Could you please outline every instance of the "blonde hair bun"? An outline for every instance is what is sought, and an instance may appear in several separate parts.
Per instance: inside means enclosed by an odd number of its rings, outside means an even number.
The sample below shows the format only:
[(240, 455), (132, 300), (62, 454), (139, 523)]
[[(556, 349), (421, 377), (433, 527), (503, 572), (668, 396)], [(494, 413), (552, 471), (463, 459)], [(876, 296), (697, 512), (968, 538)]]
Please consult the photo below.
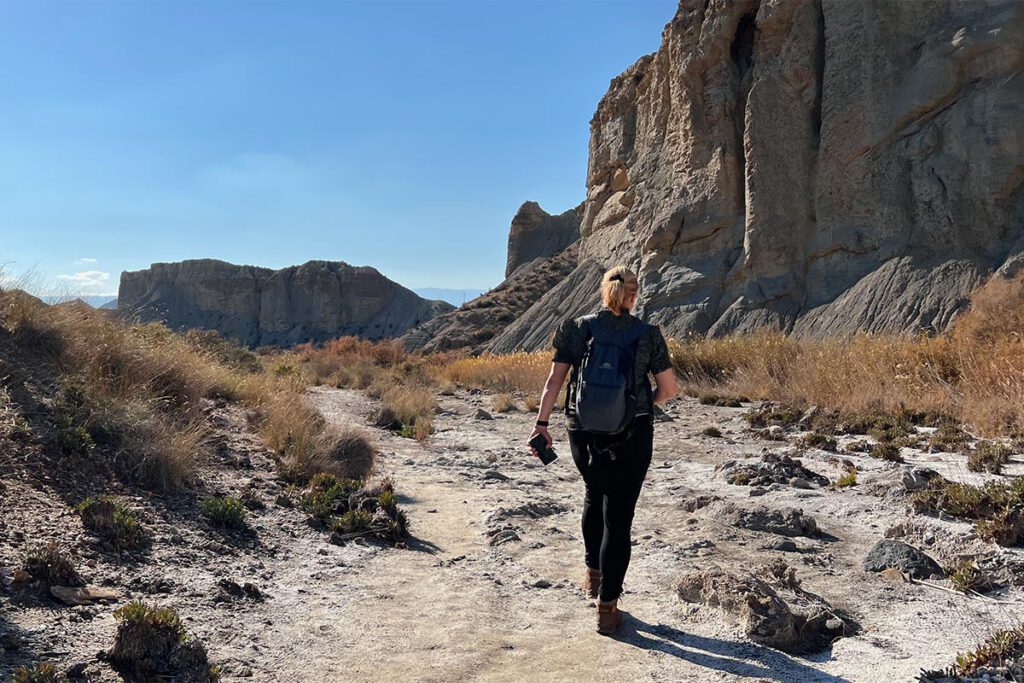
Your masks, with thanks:
[(607, 270), (602, 278), (600, 293), (602, 303), (611, 310), (616, 311), (628, 310), (632, 298), (638, 291), (638, 282), (636, 274), (625, 266), (620, 265)]

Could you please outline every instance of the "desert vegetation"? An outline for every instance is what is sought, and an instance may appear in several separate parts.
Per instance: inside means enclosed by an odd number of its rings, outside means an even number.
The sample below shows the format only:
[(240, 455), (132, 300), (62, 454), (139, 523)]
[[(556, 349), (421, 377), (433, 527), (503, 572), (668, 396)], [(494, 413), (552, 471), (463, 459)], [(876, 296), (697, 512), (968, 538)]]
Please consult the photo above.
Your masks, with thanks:
[(847, 340), (798, 340), (773, 331), (713, 339), (696, 338), (669, 341), (674, 366), (688, 393), (710, 403), (733, 397), (768, 399), (800, 411), (813, 406), (836, 411), (847, 420), (873, 414), (900, 417), (909, 422), (946, 425), (947, 446), (959, 422), (985, 436), (1016, 436), (1024, 430), (1024, 279), (1007, 280), (998, 276), (972, 294), (970, 310), (958, 317), (949, 333), (914, 336), (860, 333)]

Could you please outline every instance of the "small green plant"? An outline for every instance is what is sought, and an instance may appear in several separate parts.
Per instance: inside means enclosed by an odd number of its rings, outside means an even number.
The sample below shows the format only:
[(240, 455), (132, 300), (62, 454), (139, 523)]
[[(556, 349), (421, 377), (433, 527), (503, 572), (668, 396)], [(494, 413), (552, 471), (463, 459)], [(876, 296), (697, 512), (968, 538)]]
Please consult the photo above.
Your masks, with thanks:
[(708, 405), (722, 407), (731, 407), (735, 408), (742, 407), (741, 399), (739, 397), (716, 394), (703, 394), (698, 397), (699, 403), (703, 405)]
[(872, 456), (889, 462), (902, 463), (904, 461), (900, 452), (900, 447), (893, 443), (882, 441), (872, 446), (870, 453)]
[(136, 599), (115, 610), (113, 614), (120, 626), (133, 629), (143, 629), (167, 632), (175, 642), (183, 642), (186, 636), (184, 628), (177, 612), (173, 608), (152, 606)]
[(956, 423), (948, 420), (940, 422), (935, 432), (930, 436), (928, 449), (932, 452), (955, 452), (965, 447), (970, 440), (971, 436)]
[(857, 469), (852, 468), (842, 475), (836, 480), (835, 485), (840, 488), (850, 487), (856, 485), (857, 481)]
[(963, 560), (955, 566), (947, 569), (947, 575), (954, 588), (964, 593), (975, 592), (983, 592), (992, 588), (991, 578), (972, 560)]
[(831, 452), (837, 451), (837, 442), (835, 438), (821, 433), (812, 431), (806, 434), (801, 438), (800, 442), (804, 447), (811, 448), (815, 448)]
[(914, 493), (911, 501), (916, 512), (943, 513), (975, 522), (975, 531), (980, 537), (1004, 546), (1016, 545), (1024, 538), (1024, 478), (1015, 478), (1008, 486), (1001, 482), (989, 482), (982, 486), (974, 486), (966, 483), (952, 482), (941, 478), (934, 479), (928, 487)]
[(241, 528), (245, 523), (246, 514), (244, 506), (239, 499), (231, 497), (212, 497), (203, 500), (200, 505), (203, 515), (215, 526), (225, 528)]
[(967, 469), (976, 472), (988, 472), (994, 474), (1000, 474), (1004, 465), (1008, 464), (1012, 449), (1002, 443), (990, 441), (979, 441), (974, 448), (967, 451)]
[(913, 424), (905, 416), (880, 413), (845, 414), (838, 427), (843, 433), (857, 435), (868, 435), (882, 441), (891, 440), (915, 432)]
[(402, 437), (402, 438), (415, 439), (417, 431), (415, 425), (411, 425), (403, 424), (398, 431), (398, 435)]
[(68, 455), (87, 455), (95, 446), (95, 442), (86, 428), (75, 424), (71, 416), (66, 414), (59, 414), (57, 420), (56, 443), (62, 453)]
[(973, 677), (980, 669), (995, 666), (1001, 666), (1010, 660), (1019, 656), (1024, 649), (1024, 625), (1010, 629), (996, 632), (972, 652), (958, 654), (953, 669), (955, 675), (961, 677)]
[(154, 606), (135, 600), (113, 612), (118, 624), (114, 645), (109, 652), (109, 659), (118, 671), (132, 680), (146, 680), (167, 679), (203, 682), (219, 680), (219, 670), (210, 666), (205, 649), (199, 641), (188, 637), (177, 612), (171, 608)]
[(361, 482), (324, 473), (316, 474), (311, 480), (308, 492), (300, 498), (300, 507), (309, 514), (322, 522), (329, 523), (334, 515), (341, 514), (349, 510), (349, 498), (361, 488)]
[(707, 437), (718, 438), (722, 437), (722, 433), (721, 430), (714, 426), (709, 426), (704, 428), (701, 432), (702, 435)]
[(48, 585), (76, 585), (82, 582), (77, 572), (73, 558), (55, 542), (51, 542), (31, 549), (26, 553), (23, 564), (23, 569), (36, 580)]
[(103, 496), (99, 498), (88, 497), (76, 506), (76, 510), (81, 517), (85, 527), (102, 538), (111, 542), (117, 549), (129, 549), (138, 546), (143, 538), (142, 526), (136, 514), (111, 496)]
[(334, 520), (331, 526), (332, 531), (342, 534), (348, 534), (364, 532), (370, 529), (373, 521), (373, 516), (368, 512), (364, 510), (349, 510)]
[(746, 413), (744, 417), (751, 427), (765, 427), (773, 425), (787, 427), (797, 423), (802, 418), (802, 413), (799, 409), (789, 406), (781, 406), (773, 404), (764, 404)]
[(13, 675), (13, 679), (14, 683), (55, 683), (60, 680), (56, 667), (52, 663), (42, 662), (31, 667), (25, 666), (20, 667), (14, 670)]

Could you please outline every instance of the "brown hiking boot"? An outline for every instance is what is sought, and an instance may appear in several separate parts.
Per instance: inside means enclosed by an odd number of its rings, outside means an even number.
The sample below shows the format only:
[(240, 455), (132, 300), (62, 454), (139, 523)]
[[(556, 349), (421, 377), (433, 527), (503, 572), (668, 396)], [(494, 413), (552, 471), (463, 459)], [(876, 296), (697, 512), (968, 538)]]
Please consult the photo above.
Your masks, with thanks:
[(606, 635), (613, 635), (623, 620), (620, 612), (617, 607), (617, 600), (607, 602), (598, 601), (597, 608), (597, 630), (599, 634)]
[(595, 600), (598, 598), (601, 581), (601, 572), (600, 570), (587, 567), (585, 576), (582, 587), (586, 595), (590, 598)]

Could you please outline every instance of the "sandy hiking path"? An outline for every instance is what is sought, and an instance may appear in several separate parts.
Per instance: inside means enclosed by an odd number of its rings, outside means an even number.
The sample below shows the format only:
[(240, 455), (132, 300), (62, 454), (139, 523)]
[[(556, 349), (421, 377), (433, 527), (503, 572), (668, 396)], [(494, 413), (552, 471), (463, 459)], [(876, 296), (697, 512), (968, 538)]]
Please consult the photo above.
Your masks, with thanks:
[[(560, 459), (546, 469), (522, 449), (534, 417), (522, 412), (495, 414), (491, 421), (473, 418), (479, 408), (490, 408), (487, 395), (462, 393), (442, 398), (436, 433), (425, 445), (374, 429), (382, 449), (381, 472), (395, 479), (416, 536), (409, 549), (376, 552), (338, 588), (338, 612), (311, 611), (311, 623), (321, 618), (338, 648), (305, 660), (310, 679), (450, 681), (595, 680), (636, 681), (878, 681), (913, 680), (921, 669), (948, 666), (954, 653), (971, 647), (993, 627), (1010, 624), (1021, 615), (1021, 606), (989, 603), (908, 584), (894, 585), (862, 570), (862, 558), (887, 529), (907, 517), (906, 504), (868, 493), (865, 486), (843, 491), (780, 487), (757, 497), (758, 505), (799, 507), (816, 519), (824, 538), (795, 538), (796, 552), (775, 550), (779, 536), (729, 527), (717, 518), (715, 505), (690, 513), (685, 503), (703, 494), (750, 506), (750, 487), (730, 485), (714, 475), (715, 465), (734, 458), (758, 458), (764, 449), (787, 449), (784, 444), (763, 441), (745, 429), (741, 410), (703, 406), (686, 397), (668, 408), (671, 420), (657, 423), (655, 455), (635, 518), (633, 558), (621, 604), (628, 616), (618, 637), (606, 639), (594, 631), (593, 605), (579, 590), (583, 564), (579, 520), (583, 486), (569, 455), (559, 415), (552, 424)], [(779, 556), (795, 567), (805, 587), (855, 615), (863, 629), (859, 635), (838, 640), (830, 649), (804, 659), (745, 641), (735, 624), (714, 608), (689, 606), (678, 598), (674, 589), (682, 573), (714, 565), (748, 571)], [(341, 424), (364, 421), (375, 405), (358, 391), (315, 389), (313, 400), (328, 418)], [(805, 464), (832, 479), (842, 471), (833, 453), (804, 453)], [(862, 472), (884, 480), (898, 466), (853, 456)], [(703, 437), (701, 430), (710, 424), (721, 428), (725, 438)]]
[[(594, 607), (579, 588), (583, 567), (579, 522), (583, 485), (569, 455), (560, 414), (552, 418), (558, 461), (545, 468), (524, 449), (534, 416), (515, 411), (477, 420), (477, 410), (491, 408), (488, 394), (461, 391), (441, 398), (435, 433), (424, 443), (365, 426), (380, 450), (377, 476), (392, 476), (414, 534), (404, 549), (359, 539), (338, 546), (293, 503), (298, 493), (277, 476), (272, 458), (247, 426), (245, 410), (227, 405), (211, 413), (219, 435), (215, 452), (199, 464), (197, 488), (155, 496), (110, 483), (85, 482), (68, 471), (33, 484), (7, 477), (0, 506), (0, 574), (17, 565), (23, 547), (54, 539), (73, 550), (88, 584), (116, 589), (122, 596), (115, 604), (63, 607), (28, 583), (0, 588), (0, 680), (7, 680), (17, 666), (47, 659), (65, 668), (83, 665), (90, 681), (122, 681), (104, 657), (117, 628), (113, 610), (131, 598), (175, 608), (229, 681), (750, 681), (912, 681), (920, 670), (950, 666), (956, 653), (972, 648), (993, 630), (1018, 624), (1024, 615), (1019, 587), (1000, 591), (997, 602), (884, 579), (862, 569), (864, 556), (889, 530), (903, 528), (905, 539), (948, 562), (950, 549), (968, 548), (970, 525), (909, 514), (899, 478), (916, 463), (968, 480), (960, 455), (907, 453), (908, 465), (897, 465), (862, 456), (811, 450), (799, 455), (808, 468), (834, 481), (851, 459), (859, 470), (857, 487), (740, 486), (727, 483), (715, 467), (731, 460), (758, 463), (766, 453), (793, 453), (793, 443), (768, 441), (747, 429), (741, 409), (704, 406), (689, 397), (673, 402), (655, 428), (655, 453), (633, 524), (633, 554), (621, 606), (628, 616), (615, 639), (594, 631)], [(746, 575), (775, 559), (794, 567), (803, 587), (854, 617), (861, 631), (811, 656), (798, 657), (750, 642), (737, 622), (716, 608), (685, 603), (676, 593), (681, 575), (718, 567)], [(96, 492), (115, 492), (140, 513), (150, 539), (144, 550), (122, 555), (103, 548), (85, 529), (69, 505)], [(787, 537), (737, 526), (727, 510), (798, 508), (815, 519), (821, 535)], [(357, 391), (316, 388), (309, 395), (328, 420), (341, 425), (365, 425), (378, 404)], [(201, 518), (199, 502), (212, 494), (256, 499), (242, 531), (214, 529)], [(1024, 551), (1001, 549), (1007, 562), (1024, 562)], [(710, 425), (722, 431), (719, 438), (701, 434)]]

